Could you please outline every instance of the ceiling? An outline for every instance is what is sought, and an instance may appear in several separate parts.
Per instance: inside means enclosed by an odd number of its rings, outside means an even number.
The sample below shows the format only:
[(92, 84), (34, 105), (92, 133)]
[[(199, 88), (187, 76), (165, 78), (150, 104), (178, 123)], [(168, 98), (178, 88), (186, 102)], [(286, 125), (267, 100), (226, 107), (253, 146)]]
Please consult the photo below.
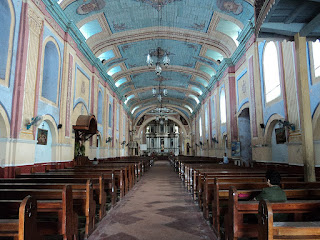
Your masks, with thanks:
[[(220, 62), (225, 58), (230, 58), (237, 48), (237, 38), (241, 31), (254, 16), (253, 0), (117, 0), (59, 0), (58, 3), (68, 19), (73, 21), (83, 34), (89, 47), (93, 53), (103, 63), (103, 70), (111, 76), (115, 85), (127, 107), (134, 117), (138, 117), (151, 110), (161, 106), (176, 110), (189, 118), (199, 103), (208, 93), (207, 89), (217, 72)], [(170, 57), (170, 64), (167, 68), (163, 66), (161, 75), (157, 76), (153, 67), (148, 67), (146, 61), (147, 55), (159, 49)], [(161, 104), (152, 93), (152, 88), (160, 89), (167, 88), (169, 93), (163, 98)], [(157, 57), (153, 55), (153, 60), (157, 63)]]
[(259, 0), (255, 2), (256, 8), (256, 14), (257, 18), (256, 25), (256, 34), (259, 38), (266, 39), (270, 38), (275, 39), (282, 39), (293, 40), (294, 36), (298, 33), (302, 36), (312, 40), (319, 38), (320, 34), (320, 0), (271, 0), (269, 1)]

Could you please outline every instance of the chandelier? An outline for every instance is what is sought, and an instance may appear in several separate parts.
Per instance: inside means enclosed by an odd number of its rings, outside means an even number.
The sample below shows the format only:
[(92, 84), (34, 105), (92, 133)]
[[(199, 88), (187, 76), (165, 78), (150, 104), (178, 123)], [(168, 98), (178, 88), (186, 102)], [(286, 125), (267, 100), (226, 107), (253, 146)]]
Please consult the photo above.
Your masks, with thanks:
[(162, 57), (163, 66), (166, 67), (170, 64), (170, 59), (166, 51), (159, 47), (157, 49), (150, 52), (149, 53), (147, 56), (147, 58), (146, 62), (149, 67), (152, 67), (154, 62), (152, 58), (152, 57), (156, 57), (157, 59), (157, 61), (155, 65), (155, 72), (159, 77), (162, 71), (161, 63), (160, 62), (160, 61)]
[(153, 88), (152, 91), (153, 97), (157, 96), (158, 101), (161, 102), (164, 96), (165, 98), (168, 94), (168, 90), (165, 88), (161, 90), (160, 85), (159, 83), (159, 86), (158, 95), (157, 92), (156, 88)]
[(165, 114), (161, 111), (162, 107), (162, 105), (159, 109), (159, 115), (156, 116), (156, 121), (160, 121), (159, 122), (162, 126), (164, 123), (164, 121), (168, 121), (168, 117), (167, 115), (163, 115)]

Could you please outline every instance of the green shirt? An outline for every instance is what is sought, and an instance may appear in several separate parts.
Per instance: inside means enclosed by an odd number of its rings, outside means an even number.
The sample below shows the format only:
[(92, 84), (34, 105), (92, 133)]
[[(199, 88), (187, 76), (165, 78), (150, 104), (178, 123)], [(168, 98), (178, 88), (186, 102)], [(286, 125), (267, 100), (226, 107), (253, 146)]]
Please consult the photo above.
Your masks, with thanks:
[(283, 202), (287, 201), (287, 198), (285, 192), (278, 186), (270, 186), (272, 187), (265, 188), (264, 187), (262, 191), (255, 199), (259, 201), (263, 199), (265, 200), (269, 200), (271, 202)]

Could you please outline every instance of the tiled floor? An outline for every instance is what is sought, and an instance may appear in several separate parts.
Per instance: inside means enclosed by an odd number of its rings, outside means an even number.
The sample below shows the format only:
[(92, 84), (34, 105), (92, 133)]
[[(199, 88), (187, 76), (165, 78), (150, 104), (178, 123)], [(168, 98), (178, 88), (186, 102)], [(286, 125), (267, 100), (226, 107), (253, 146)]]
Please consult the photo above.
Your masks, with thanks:
[(178, 176), (166, 161), (158, 161), (143, 177), (116, 207), (112, 209), (104, 219), (99, 224), (97, 228), (90, 237), (89, 240), (194, 240), (207, 239), (214, 240), (216, 239), (210, 227), (204, 219), (196, 204), (193, 201), (191, 195), (187, 193)]

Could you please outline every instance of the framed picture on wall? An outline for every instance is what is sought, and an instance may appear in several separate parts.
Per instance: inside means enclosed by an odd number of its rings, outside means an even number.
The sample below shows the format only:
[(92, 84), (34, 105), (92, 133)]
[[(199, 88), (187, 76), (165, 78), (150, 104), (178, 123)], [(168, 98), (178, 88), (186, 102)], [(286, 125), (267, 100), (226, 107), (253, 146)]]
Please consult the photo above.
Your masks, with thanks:
[(38, 129), (37, 142), (37, 144), (42, 145), (47, 145), (47, 140), (48, 130), (40, 129)]
[(231, 145), (231, 153), (232, 157), (240, 157), (240, 142), (232, 142)]

